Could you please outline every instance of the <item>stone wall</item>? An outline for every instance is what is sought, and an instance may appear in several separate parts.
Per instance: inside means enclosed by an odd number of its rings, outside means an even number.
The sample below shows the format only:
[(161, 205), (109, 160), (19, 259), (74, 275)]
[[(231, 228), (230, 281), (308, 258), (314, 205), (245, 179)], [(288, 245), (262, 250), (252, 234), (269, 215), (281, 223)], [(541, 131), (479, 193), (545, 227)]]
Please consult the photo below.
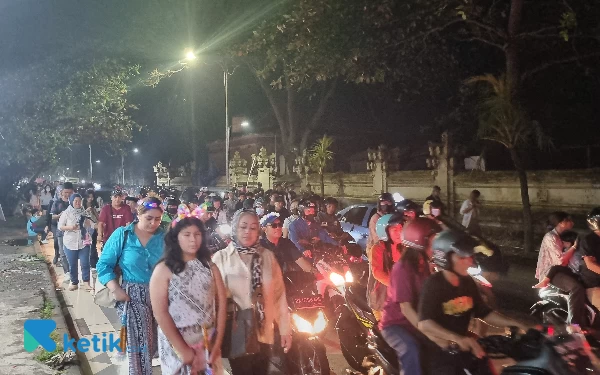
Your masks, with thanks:
[[(324, 176), (326, 196), (335, 196), (344, 205), (362, 202), (374, 202), (378, 194), (384, 191), (399, 193), (405, 198), (421, 203), (431, 192), (433, 185), (439, 185), (442, 190), (442, 198), (449, 210), (456, 218), (460, 218), (458, 211), (462, 203), (473, 189), (480, 190), (482, 203), (481, 218), (485, 233), (501, 243), (511, 243), (518, 246), (522, 236), (522, 209), (519, 180), (516, 171), (454, 171), (454, 161), (449, 152), (449, 138), (443, 135), (441, 144), (429, 144), (430, 157), (426, 160), (430, 170), (406, 171), (393, 171), (389, 164), (389, 153), (385, 150), (369, 150), (368, 173), (328, 173)], [(541, 237), (545, 231), (545, 221), (550, 212), (558, 210), (567, 211), (573, 215), (578, 229), (586, 229), (584, 215), (592, 208), (600, 205), (600, 169), (582, 169), (580, 170), (549, 170), (528, 172), (529, 194), (534, 219), (536, 236)], [(280, 180), (293, 180), (296, 186), (304, 187), (304, 180), (309, 183), (312, 191), (320, 194), (320, 177), (316, 174), (310, 172), (308, 176), (302, 175), (283, 176)]]

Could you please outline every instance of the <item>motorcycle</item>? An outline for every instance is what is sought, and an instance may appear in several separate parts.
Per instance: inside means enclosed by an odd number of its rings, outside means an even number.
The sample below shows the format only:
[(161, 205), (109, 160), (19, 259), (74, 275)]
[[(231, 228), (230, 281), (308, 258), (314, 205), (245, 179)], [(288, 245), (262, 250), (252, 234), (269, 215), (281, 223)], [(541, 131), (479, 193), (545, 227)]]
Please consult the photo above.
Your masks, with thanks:
[(329, 364), (325, 346), (318, 337), (325, 329), (328, 322), (323, 311), (324, 307), (323, 298), (315, 289), (314, 278), (312, 274), (301, 271), (289, 271), (284, 274), (287, 298), (292, 320), (292, 346), (289, 352), (285, 355), (286, 363), (286, 374), (307, 375), (330, 375)]
[[(530, 309), (530, 314), (542, 320), (542, 322), (546, 323), (559, 325), (566, 324), (568, 316), (568, 300), (569, 294), (553, 286), (548, 286), (548, 287), (540, 289), (539, 294), (541, 300), (535, 303)], [(588, 321), (592, 327), (597, 327), (600, 322), (599, 315), (599, 311), (588, 301), (586, 301), (586, 310)]]
[(546, 326), (543, 332), (531, 329), (524, 335), (518, 336), (516, 328), (512, 328), (510, 336), (492, 336), (477, 340), (492, 360), (509, 357), (515, 360), (515, 364), (508, 366), (494, 366), (497, 372), (503, 375), (557, 375), (594, 374), (600, 370), (600, 362), (590, 348), (590, 346), (581, 330), (578, 326)]
[(231, 227), (227, 224), (220, 224), (216, 230), (208, 230), (209, 233), (208, 238), (208, 247), (212, 254), (218, 251), (227, 247), (231, 241), (230, 237), (231, 233)]

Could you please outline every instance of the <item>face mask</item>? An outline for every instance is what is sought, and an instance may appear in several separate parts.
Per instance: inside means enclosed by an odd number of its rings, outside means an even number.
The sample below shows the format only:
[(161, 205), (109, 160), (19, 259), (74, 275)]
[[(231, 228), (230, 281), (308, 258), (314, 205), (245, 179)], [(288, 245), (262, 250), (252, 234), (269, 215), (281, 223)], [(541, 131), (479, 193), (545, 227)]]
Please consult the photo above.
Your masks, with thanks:
[(264, 208), (260, 207), (256, 207), (258, 208), (255, 208), (255, 211), (258, 216), (262, 216), (264, 213)]
[(431, 209), (431, 214), (436, 217), (440, 215), (441, 214), (440, 209)]

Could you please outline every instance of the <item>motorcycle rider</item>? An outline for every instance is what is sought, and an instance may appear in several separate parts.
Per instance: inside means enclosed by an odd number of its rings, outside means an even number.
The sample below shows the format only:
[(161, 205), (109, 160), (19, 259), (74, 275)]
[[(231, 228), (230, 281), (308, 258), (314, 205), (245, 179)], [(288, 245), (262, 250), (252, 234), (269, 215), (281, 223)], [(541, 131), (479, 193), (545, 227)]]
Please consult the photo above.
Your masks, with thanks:
[(494, 311), (485, 304), (473, 278), (469, 276), (468, 270), (473, 264), (473, 258), (478, 242), (466, 233), (446, 229), (433, 239), (432, 247), (433, 253), (433, 262), (441, 271), (430, 276), (425, 282), (421, 291), (418, 312), (418, 329), (443, 349), (455, 347), (460, 350), (457, 354), (447, 350), (430, 351), (431, 357), (428, 362), (431, 366), (431, 372), (437, 374), (466, 374), (465, 368), (472, 374), (493, 374), (486, 354), (475, 339), (468, 336), (468, 329), (471, 318), (478, 318), (493, 326), (502, 327), (515, 326), (527, 331), (527, 327)]
[(340, 224), (336, 214), (338, 207), (338, 200), (332, 197), (329, 197), (324, 200), (325, 211), (321, 211), (317, 213), (316, 222), (318, 223), (325, 229), (330, 233), (340, 234), (339, 233), (343, 232)]
[(178, 208), (181, 203), (178, 199), (172, 198), (166, 199), (166, 209), (163, 214), (160, 226), (164, 231), (168, 230), (173, 220), (177, 215)]
[[(423, 354), (430, 352), (436, 346), (421, 333), (417, 327), (418, 323), (417, 308), (423, 285), (430, 274), (430, 269), (428, 261), (432, 242), (436, 234), (441, 231), (441, 227), (433, 221), (425, 218), (417, 218), (405, 224), (401, 233), (402, 243), (405, 247), (400, 260), (393, 265), (389, 279), (390, 283), (387, 292), (382, 318), (379, 327), (386, 342), (395, 350), (402, 369), (405, 374), (418, 375), (423, 374)], [(401, 219), (396, 218), (395, 220), (403, 220), (403, 214), (397, 213)]]
[(393, 265), (400, 259), (403, 250), (402, 239), (402, 231), (404, 223), (404, 218), (402, 214), (398, 213), (384, 215), (378, 220), (376, 230), (380, 241), (371, 248), (369, 261), (372, 271), (369, 275), (367, 290), (367, 298), (374, 315), (378, 321), (381, 320), (382, 312), (385, 302), (387, 288), (390, 284), (390, 277)]
[[(568, 250), (563, 252), (563, 243), (559, 236), (564, 232), (572, 229), (574, 225), (573, 221), (568, 213), (560, 211), (551, 213), (547, 221), (548, 227), (552, 229), (545, 235), (541, 243), (535, 275), (540, 282), (544, 280), (553, 266), (567, 266), (577, 247), (577, 243), (573, 244)], [(588, 325), (585, 308), (585, 288), (577, 279), (566, 273), (559, 273), (554, 276), (552, 280), (553, 285), (569, 294), (568, 301), (569, 313), (567, 321), (573, 324), (578, 324), (584, 327)]]
[(372, 247), (380, 240), (376, 232), (377, 221), (384, 215), (393, 213), (395, 210), (394, 206), (395, 202), (392, 194), (386, 192), (381, 194), (378, 198), (377, 207), (377, 212), (373, 215), (369, 221), (369, 237), (367, 242), (366, 251), (368, 255)]
[(600, 265), (597, 260), (600, 259), (600, 207), (596, 207), (587, 215), (587, 221), (588, 227), (592, 230), (581, 240), (581, 247), (584, 262), (582, 266), (581, 275), (588, 299), (596, 308), (600, 308)]
[[(306, 257), (311, 258), (313, 253), (305, 247), (312, 241), (321, 241), (321, 242), (334, 245), (339, 246), (339, 243), (331, 238), (324, 229), (314, 222), (316, 211), (316, 204), (309, 200), (303, 200), (299, 203), (298, 210), (301, 217), (291, 223), (288, 230), (289, 238)], [(345, 248), (343, 252), (347, 252)]]
[(274, 198), (272, 210), (268, 211), (270, 212), (274, 212), (278, 213), (282, 222), (291, 215), (287, 208), (286, 207), (286, 203), (285, 199), (283, 195), (277, 194)]
[(419, 216), (420, 206), (413, 201), (408, 199), (404, 199), (396, 204), (396, 210), (399, 212), (403, 212), (406, 220), (409, 221), (414, 219)]
[(294, 264), (298, 266), (305, 272), (316, 272), (310, 262), (304, 258), (302, 253), (294, 244), (291, 240), (282, 237), (283, 222), (278, 213), (272, 212), (262, 217), (260, 221), (260, 225), (263, 231), (263, 235), (261, 238), (260, 243), (263, 247), (272, 251), (275, 255), (283, 272), (289, 271), (289, 268)]

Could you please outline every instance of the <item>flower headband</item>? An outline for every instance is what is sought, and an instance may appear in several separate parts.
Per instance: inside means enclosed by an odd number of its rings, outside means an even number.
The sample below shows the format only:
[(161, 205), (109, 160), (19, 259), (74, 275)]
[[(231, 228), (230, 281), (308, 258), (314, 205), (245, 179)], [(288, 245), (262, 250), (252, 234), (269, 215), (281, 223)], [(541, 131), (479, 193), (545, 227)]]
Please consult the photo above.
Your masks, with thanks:
[(207, 211), (201, 206), (196, 207), (193, 211), (190, 211), (189, 207), (185, 204), (181, 204), (178, 208), (177, 215), (173, 220), (171, 226), (175, 227), (178, 222), (186, 218), (190, 217), (194, 217), (200, 219), (200, 217)]
[(163, 210), (160, 204), (159, 204), (155, 202), (144, 201), (143, 199), (138, 201), (138, 205), (140, 205), (144, 207), (149, 210), (154, 209), (160, 209), (161, 211)]

